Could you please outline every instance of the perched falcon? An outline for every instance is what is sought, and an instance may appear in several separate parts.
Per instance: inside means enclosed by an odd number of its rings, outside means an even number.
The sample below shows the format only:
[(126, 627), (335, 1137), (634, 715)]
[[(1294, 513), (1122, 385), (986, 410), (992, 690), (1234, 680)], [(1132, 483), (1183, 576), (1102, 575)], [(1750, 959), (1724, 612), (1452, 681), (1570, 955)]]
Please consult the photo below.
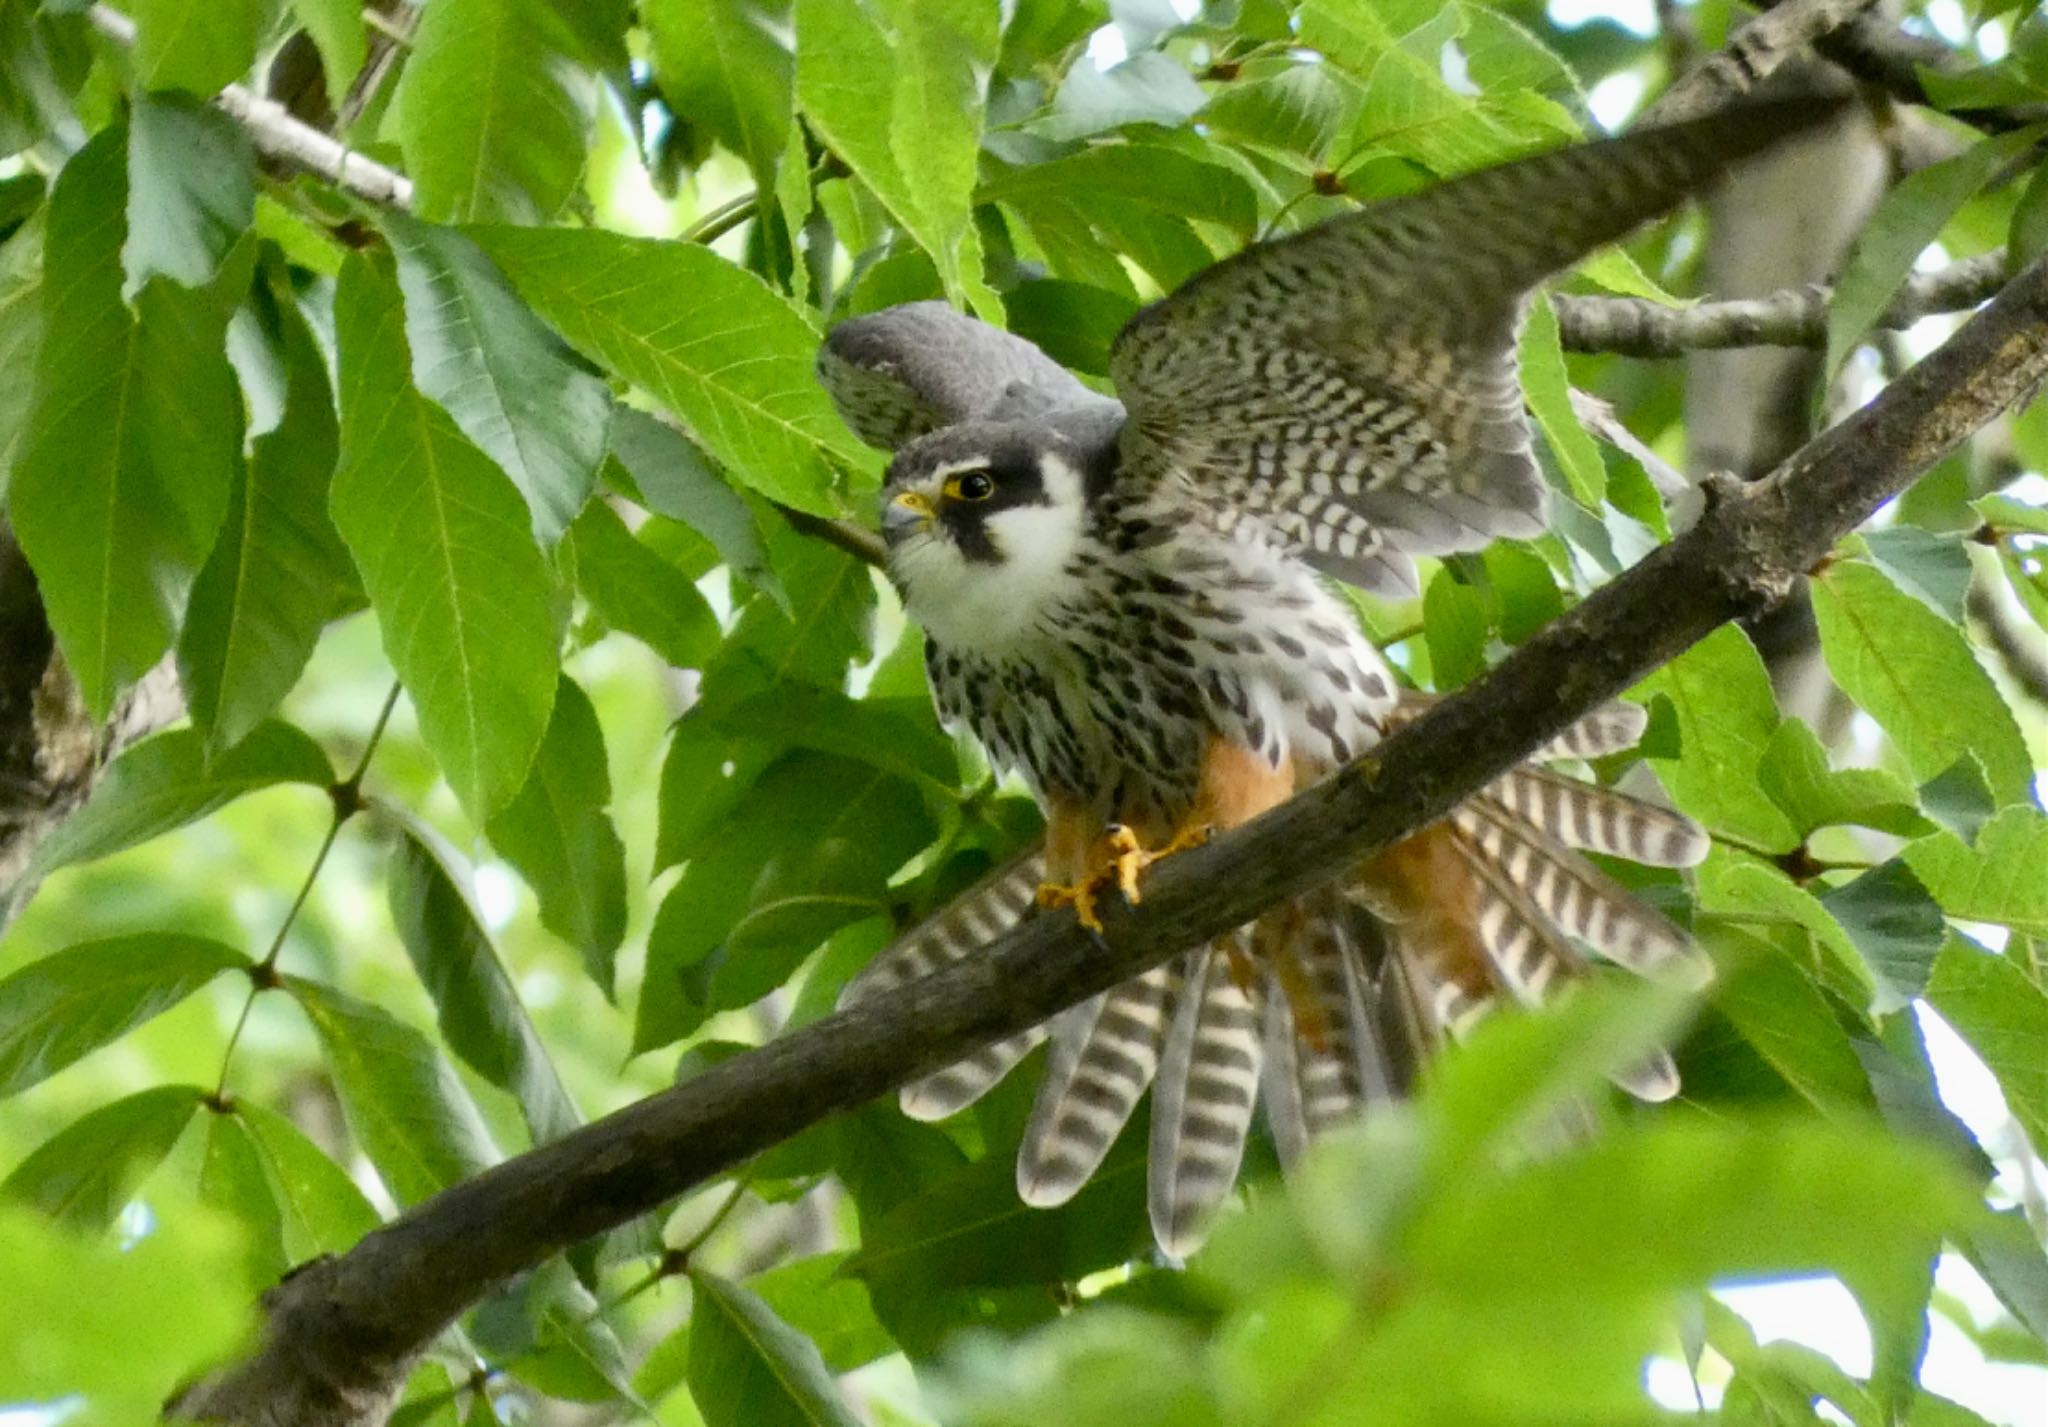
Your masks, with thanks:
[[(1044, 852), (1001, 871), (882, 957), (849, 994), (870, 994), (974, 945), (1037, 901), (1074, 904), (1085, 922), (1110, 884), (1135, 900), (1145, 862), (1260, 814), (1367, 750), (1415, 708), (1326, 575), (1381, 593), (1413, 593), (1413, 556), (1445, 554), (1543, 530), (1544, 485), (1532, 452), (1515, 357), (1520, 318), (1535, 284), (1681, 201), (1730, 162), (1827, 118), (1832, 105), (1765, 105), (1540, 155), (1372, 206), (1224, 260), (1130, 321), (1111, 351), (1116, 400), (1093, 393), (1031, 344), (929, 302), (843, 322), (820, 353), (820, 374), (851, 428), (894, 454), (882, 505), (890, 575), (928, 636), (928, 671), (940, 710), (1028, 783), (1047, 816)], [(1086, 1182), (1149, 1083), (1154, 1086), (1150, 1216), (1162, 1247), (1185, 1253), (1234, 1182), (1260, 1079), (1283, 1155), (1362, 1102), (1401, 1090), (1419, 1053), (1505, 992), (1529, 1000), (1582, 965), (1574, 938), (1637, 971), (1703, 979), (1706, 967), (1681, 934), (1596, 871), (1573, 848), (1685, 866), (1705, 852), (1699, 831), (1669, 812), (1531, 766), (1329, 887), (1068, 1013), (1052, 1025), (1049, 1070), (1019, 1156), (1019, 1192), (1032, 1204), (1060, 1203)], [(942, 1115), (974, 1098), (1043, 1035), (1004, 1042), (905, 1093), (913, 1114)], [(1590, 757), (1633, 744), (1640, 712), (1611, 705), (1567, 733), (1547, 755)], [(1624, 1077), (1639, 1095), (1669, 1096), (1676, 1074), (1664, 1056)]]

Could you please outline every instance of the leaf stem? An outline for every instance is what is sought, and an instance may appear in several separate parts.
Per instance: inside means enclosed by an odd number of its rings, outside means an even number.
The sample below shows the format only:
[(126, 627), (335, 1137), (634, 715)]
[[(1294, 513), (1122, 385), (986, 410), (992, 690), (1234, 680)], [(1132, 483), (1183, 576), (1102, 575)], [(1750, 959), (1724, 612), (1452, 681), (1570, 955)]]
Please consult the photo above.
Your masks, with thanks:
[(403, 688), (395, 680), (382, 704), (359, 759), (349, 777), (329, 788), (333, 812), (319, 847), (291, 905), (278, 926), (262, 959), (249, 968), (250, 987), (223, 1054), (215, 1092), (216, 1101), (224, 1097), (231, 1063), (258, 996), (277, 985), (276, 965), (289, 933), (305, 905), (344, 824), (361, 808), (360, 786)]

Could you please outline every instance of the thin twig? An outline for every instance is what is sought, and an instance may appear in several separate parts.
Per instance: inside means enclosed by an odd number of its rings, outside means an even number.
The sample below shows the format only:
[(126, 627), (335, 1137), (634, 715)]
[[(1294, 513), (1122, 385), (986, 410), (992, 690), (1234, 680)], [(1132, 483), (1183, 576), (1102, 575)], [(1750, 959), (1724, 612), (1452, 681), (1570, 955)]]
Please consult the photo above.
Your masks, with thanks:
[[(354, 153), (334, 139), (297, 119), (281, 104), (260, 96), (241, 85), (228, 85), (213, 100), (248, 132), (255, 147), (265, 156), (328, 178), (346, 190), (375, 203), (406, 207), (412, 202), (412, 182), (396, 171)], [(136, 32), (134, 20), (104, 4), (94, 4), (89, 13), (91, 23), (102, 33), (125, 46), (133, 46)]]
[(276, 984), (275, 967), (290, 932), (310, 896), (344, 824), (362, 807), (359, 789), (403, 688), (395, 680), (382, 704), (351, 775), (330, 789), (332, 812), (328, 827), (297, 893), (274, 934), (262, 959), (250, 969), (250, 988), (224, 1050), (215, 1093), (217, 1099), (224, 1094), (231, 1061), (258, 996)]
[[(1675, 357), (1694, 350), (1764, 346), (1825, 347), (1832, 291), (1824, 285), (1808, 285), (1751, 298), (1707, 301), (1688, 307), (1674, 307), (1640, 298), (1554, 295), (1562, 345), (1568, 350), (1609, 352), (1644, 358)], [(2004, 285), (2008, 257), (2002, 249), (1958, 262), (1938, 271), (1911, 275), (1876, 324), (1882, 330), (1902, 330), (1930, 315), (1966, 311), (1987, 301)]]

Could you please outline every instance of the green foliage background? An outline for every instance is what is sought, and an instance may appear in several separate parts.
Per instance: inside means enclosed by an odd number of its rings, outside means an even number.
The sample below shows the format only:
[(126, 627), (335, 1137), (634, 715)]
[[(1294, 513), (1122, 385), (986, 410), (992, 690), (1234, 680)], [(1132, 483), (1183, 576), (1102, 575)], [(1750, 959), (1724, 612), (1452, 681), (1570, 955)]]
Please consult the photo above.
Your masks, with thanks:
[[(1586, 91), (1614, 75), (1662, 83), (1672, 50), (1603, 19), (1564, 29), (1522, 4), (1243, 0), (1183, 18), (1164, 5), (950, 0), (430, 0), (395, 53), (350, 0), (132, 0), (133, 49), (96, 34), (79, 3), (0, 0), (0, 431), (7, 510), (83, 698), (100, 715), (161, 659), (176, 660), (191, 717), (122, 754), (91, 801), (36, 853), (37, 892), (0, 943), (0, 1403), (73, 1402), (94, 1421), (142, 1420), (174, 1382), (227, 1349), (261, 1285), (486, 1165), (821, 1013), (872, 951), (1035, 832), (1035, 813), (932, 721), (914, 632), (872, 570), (777, 511), (866, 519), (880, 463), (840, 425), (810, 372), (827, 321), (916, 297), (947, 296), (1100, 378), (1112, 334), (1140, 304), (1253, 238), (1586, 131)], [(1915, 1389), (1931, 1310), (2000, 1362), (2048, 1362), (2038, 1147), (2048, 1142), (2048, 827), (2037, 802), (2048, 729), (1965, 613), (1973, 581), (2048, 625), (2047, 415), (2038, 404), (2011, 425), (2011, 459), (1968, 451), (1933, 473), (1813, 582), (1827, 669), (1866, 719), (1835, 747), (1779, 710), (1757, 651), (1725, 629), (1649, 681), (1648, 765), (1718, 844), (1695, 878), (1623, 873), (1696, 931), (1723, 971), (1703, 1007), (1618, 991), (1490, 1028), (1409, 1108), (1332, 1147), (1290, 1193), (1257, 1164), (1242, 1215), (1182, 1274), (1146, 1258), (1140, 1134), (1067, 1209), (1024, 1210), (1009, 1169), (1031, 1076), (938, 1128), (874, 1105), (507, 1289), (452, 1330), (412, 1381), (404, 1422), (487, 1422), (517, 1411), (691, 1424), (1647, 1421), (1646, 1355), (1689, 1362), (1730, 1422), (1970, 1423), (1973, 1412)], [(1669, 532), (1644, 469), (1579, 426), (1568, 386), (1600, 392), (1660, 454), (1680, 456), (1679, 368), (1564, 355), (1540, 308), (1524, 351), (1561, 533), (1431, 567), (1419, 602), (1360, 609), (1419, 687), (1453, 688)], [(1980, 141), (1894, 189), (1852, 254), (1829, 319), (1829, 360), (1866, 384), (1894, 353), (1870, 328), (1921, 250), (2039, 249), (2048, 197), (2028, 132)], [(281, 96), (415, 183), (410, 217), (265, 164), (207, 94), (266, 74)], [(1819, 1271), (1856, 1292), (1875, 1342), (1868, 1378), (1752, 1333), (1706, 1286)], [(1982, 1146), (1936, 1097), (1913, 1005), (1938, 1011), (1998, 1077), (2016, 1129)], [(1938, 90), (1954, 108), (2048, 100), (2048, 26), (1991, 2), (1996, 57)], [(1595, 259), (1568, 287), (1641, 295), (1692, 289), (1697, 218)], [(1607, 1103), (1601, 1071), (1682, 1026), (1685, 1099), (1656, 1112)], [(1987, 1281), (2004, 1315), (1985, 1323), (1932, 1290), (1944, 1245)], [(1583, 1096), (1606, 1132), (1526, 1153)], [(1685, 13), (1711, 46), (1741, 14), (1707, 0)], [(1130, 57), (1100, 70), (1081, 51), (1113, 20)]]

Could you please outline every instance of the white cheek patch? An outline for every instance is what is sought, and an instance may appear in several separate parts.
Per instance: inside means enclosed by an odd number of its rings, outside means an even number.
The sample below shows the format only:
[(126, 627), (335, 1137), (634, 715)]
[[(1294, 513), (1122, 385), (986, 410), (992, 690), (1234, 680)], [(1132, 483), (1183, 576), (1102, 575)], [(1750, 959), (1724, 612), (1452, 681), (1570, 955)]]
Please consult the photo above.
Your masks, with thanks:
[(992, 562), (969, 562), (946, 536), (936, 530), (901, 549), (893, 564), (908, 609), (937, 643), (995, 653), (1031, 640), (1041, 616), (1069, 597), (1073, 583), (1065, 572), (1081, 538), (1085, 516), (1082, 481), (1078, 470), (1049, 451), (1041, 458), (1048, 503), (1018, 506), (990, 515), (984, 527), (997, 555)]

